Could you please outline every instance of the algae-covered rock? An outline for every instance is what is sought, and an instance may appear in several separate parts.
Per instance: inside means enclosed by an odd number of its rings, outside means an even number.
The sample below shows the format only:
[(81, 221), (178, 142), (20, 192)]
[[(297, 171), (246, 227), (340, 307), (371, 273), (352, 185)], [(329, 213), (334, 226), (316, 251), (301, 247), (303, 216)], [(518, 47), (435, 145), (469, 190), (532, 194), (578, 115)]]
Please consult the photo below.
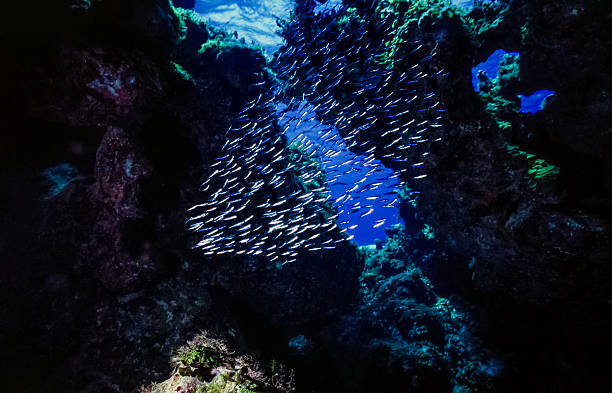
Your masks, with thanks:
[[(370, 345), (370, 350), (379, 351), (379, 356), (387, 356), (387, 368), (403, 370), (413, 376), (415, 388), (420, 389), (437, 380), (447, 378), (447, 383), (455, 389), (460, 387), (474, 391), (491, 388), (501, 373), (502, 363), (487, 351), (471, 329), (471, 316), (458, 304), (437, 294), (435, 286), (423, 273), (418, 265), (427, 266), (433, 255), (421, 241), (432, 241), (427, 230), (410, 235), (400, 226), (393, 231), (382, 249), (370, 253), (366, 258), (366, 267), (362, 276), (362, 315), (370, 315), (369, 322), (375, 333)], [(482, 370), (493, 367), (496, 371), (490, 374)]]
[[(262, 332), (271, 326), (281, 329), (335, 316), (355, 291), (359, 268), (353, 248), (339, 250), (332, 265), (323, 256), (278, 272), (221, 257), (209, 262), (190, 250), (194, 239), (185, 231), (186, 210), (198, 200), (200, 184), (225, 140), (223, 135), (240, 110), (258, 92), (251, 84), (271, 79), (261, 51), (208, 24), (191, 11), (173, 8), (168, 1), (121, 2), (101, 0), (88, 2), (35, 3), (18, 30), (11, 24), (0, 26), (0, 44), (7, 57), (0, 63), (2, 84), (11, 100), (0, 111), (5, 121), (0, 158), (2, 183), (8, 185), (4, 195), (1, 245), (3, 257), (1, 295), (8, 305), (0, 311), (3, 353), (20, 358), (2, 369), (16, 384), (25, 374), (36, 375), (28, 386), (19, 385), (19, 391), (130, 391), (147, 382), (164, 378), (172, 351), (204, 328), (231, 332), (242, 343), (245, 316), (258, 315)], [(24, 6), (13, 2), (10, 6), (23, 11)]]
[[(337, 391), (369, 391), (382, 392), (407, 385), (411, 391), (419, 392), (463, 390), (468, 391), (488, 391), (498, 386), (504, 366), (499, 357), (491, 353), (477, 336), (477, 330), (473, 329), (474, 317), (460, 299), (443, 297), (436, 292), (436, 286), (424, 273), (428, 263), (436, 257), (435, 241), (427, 238), (422, 231), (407, 232), (403, 226), (397, 225), (388, 231), (389, 238), (381, 248), (360, 248), (366, 261), (360, 280), (360, 291), (349, 309), (315, 335), (310, 335), (308, 342), (315, 364), (310, 364), (298, 354), (293, 355), (312, 374), (331, 374), (344, 376), (331, 387)], [(327, 379), (319, 376), (304, 387), (315, 391), (324, 390)], [(299, 383), (300, 368), (297, 375)]]
[(239, 353), (230, 348), (226, 342), (213, 337), (208, 333), (201, 333), (186, 345), (180, 348), (172, 361), (174, 370), (170, 378), (160, 383), (155, 383), (148, 388), (140, 390), (144, 393), (169, 393), (173, 392), (194, 393), (290, 393), (295, 391), (293, 371), (276, 361), (264, 362), (251, 355)]
[[(588, 380), (595, 390), (604, 390), (610, 379), (593, 363), (585, 364), (572, 354), (580, 347), (581, 359), (588, 359), (591, 353), (605, 354), (609, 347), (594, 350), (610, 325), (605, 313), (610, 273), (610, 156), (602, 153), (609, 149), (609, 72), (604, 72), (610, 46), (602, 43), (608, 37), (610, 5), (599, 1), (575, 2), (552, 2), (544, 0), (528, 4), (520, 1), (475, 2), (471, 10), (463, 10), (445, 1), (394, 1), (376, 3), (376, 20), (366, 7), (351, 1), (352, 10), (340, 9), (344, 30), (325, 29), (334, 17), (332, 13), (315, 19), (306, 10), (296, 15), (301, 20), (285, 27), (289, 42), (301, 48), (300, 35), (291, 29), (303, 28), (303, 36), (334, 37), (340, 51), (345, 47), (342, 38), (356, 36), (352, 43), (369, 38), (377, 49), (377, 63), (395, 71), (406, 71), (405, 56), (415, 40), (428, 49), (436, 49), (435, 56), (428, 58), (423, 72), (431, 75), (443, 69), (446, 76), (435, 80), (420, 78), (424, 91), (435, 91), (444, 110), (440, 143), (431, 145), (422, 166), (428, 177), (413, 181), (410, 169), (404, 179), (422, 195), (416, 203), (419, 216), (435, 231), (435, 256), (422, 268), (438, 291), (459, 292), (488, 315), (486, 336), (506, 350), (512, 365), (508, 375), (529, 375), (544, 391), (556, 391), (562, 384), (565, 392), (580, 389), (580, 381)], [(363, 76), (365, 68), (358, 63), (360, 50), (350, 51), (346, 80), (334, 73), (341, 88), (332, 83), (332, 95), (325, 88), (315, 92), (325, 98), (340, 100), (343, 108), (353, 104), (353, 97), (364, 97), (367, 90), (354, 75)], [(499, 48), (519, 53), (519, 56), (509, 56), (502, 65), (496, 81), (485, 80), (482, 97), (471, 88), (471, 69)], [(520, 112), (520, 94), (529, 95), (540, 88), (555, 92), (555, 98), (534, 115)], [(312, 80), (314, 69), (324, 62), (318, 59), (297, 70), (297, 80)], [(383, 264), (385, 271), (398, 271), (402, 258), (389, 258)], [(372, 141), (384, 141), (385, 125), (377, 125), (376, 132), (368, 134)], [(325, 51), (325, 40), (302, 45), (315, 53)], [(356, 98), (354, 105), (363, 112), (371, 100)], [(551, 366), (544, 372), (535, 371), (539, 361)], [(406, 222), (412, 221), (413, 210), (401, 212)], [(533, 347), (547, 354), (535, 359)], [(377, 274), (368, 274), (364, 281), (375, 282)], [(403, 169), (395, 162), (386, 162), (388, 166)], [(569, 370), (575, 370), (579, 379), (568, 375)], [(410, 152), (400, 157), (410, 159)], [(509, 390), (521, 385), (510, 377), (516, 383)]]
[[(11, 306), (2, 309), (1, 343), (7, 354), (20, 357), (1, 371), (12, 376), (12, 382), (35, 369), (35, 377), (28, 387), (20, 383), (20, 391), (130, 391), (164, 372), (171, 351), (206, 326), (231, 325), (226, 316), (204, 317), (211, 304), (202, 269), (206, 269), (191, 252), (185, 234), (185, 210), (190, 206), (217, 143), (242, 104), (250, 99), (251, 92), (241, 84), (254, 78), (255, 71), (264, 72), (260, 53), (240, 45), (240, 50), (232, 53), (232, 63), (248, 62), (251, 68), (234, 67), (224, 76), (215, 56), (201, 63), (197, 52), (210, 37), (206, 23), (185, 18), (167, 1), (97, 1), (11, 3), (6, 9), (21, 16), (0, 27), (0, 43), (4, 54), (0, 75), (8, 101), (0, 110), (5, 121), (0, 155), (2, 184), (8, 184), (3, 202), (2, 237), (2, 300)], [(203, 86), (201, 77), (218, 82)], [(225, 81), (231, 76), (235, 89)], [(197, 77), (184, 79), (190, 71)]]

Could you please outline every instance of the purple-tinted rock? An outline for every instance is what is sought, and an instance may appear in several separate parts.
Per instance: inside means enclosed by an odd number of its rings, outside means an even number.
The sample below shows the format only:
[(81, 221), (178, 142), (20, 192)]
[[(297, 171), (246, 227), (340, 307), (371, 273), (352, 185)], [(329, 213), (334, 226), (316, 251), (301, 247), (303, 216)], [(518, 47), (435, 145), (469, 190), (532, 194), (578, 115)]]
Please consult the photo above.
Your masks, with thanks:
[(151, 169), (141, 153), (137, 152), (134, 144), (123, 130), (112, 126), (104, 136), (96, 155), (96, 161), (94, 175), (97, 181), (92, 187), (92, 195), (97, 201), (113, 209), (117, 216), (121, 218), (137, 218), (142, 217), (143, 213), (139, 202), (142, 182), (151, 176)]

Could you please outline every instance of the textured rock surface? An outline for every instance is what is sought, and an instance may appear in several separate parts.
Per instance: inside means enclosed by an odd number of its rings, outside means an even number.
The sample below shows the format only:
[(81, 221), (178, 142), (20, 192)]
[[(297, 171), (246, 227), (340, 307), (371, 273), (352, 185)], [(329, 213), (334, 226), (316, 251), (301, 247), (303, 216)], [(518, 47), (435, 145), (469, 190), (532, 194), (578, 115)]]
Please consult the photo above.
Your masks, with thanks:
[[(540, 2), (510, 1), (484, 2), (469, 12), (444, 1), (399, 1), (380, 4), (376, 11), (390, 15), (401, 47), (408, 52), (416, 39), (438, 53), (424, 65), (430, 75), (442, 69), (449, 73), (444, 79), (422, 79), (430, 84), (425, 91), (436, 91), (445, 111), (441, 143), (433, 144), (424, 165), (428, 177), (408, 184), (421, 193), (415, 214), (435, 233), (434, 253), (421, 267), (439, 293), (458, 293), (476, 306), (486, 345), (507, 355), (508, 368), (504, 372), (505, 382), (495, 389), (521, 389), (518, 374), (529, 380), (541, 391), (577, 391), (584, 385), (595, 391), (606, 391), (612, 383), (600, 364), (586, 359), (609, 352), (610, 342), (605, 333), (610, 328), (609, 305), (612, 251), (610, 167), (609, 156), (602, 155), (610, 146), (609, 109), (610, 73), (605, 70), (611, 54), (607, 37), (612, 9), (601, 1), (571, 2)], [(470, 70), (498, 48), (519, 52), (519, 60), (507, 59), (502, 66), (496, 86), (488, 96), (473, 92)], [(541, 88), (556, 91), (543, 110), (532, 115), (520, 113), (518, 93), (528, 94)], [(372, 18), (371, 13), (358, 2), (349, 2), (355, 9), (341, 11), (347, 15), (348, 31), (358, 31), (361, 17)], [(329, 22), (323, 18), (320, 23), (306, 11), (301, 14), (313, 36)], [(413, 224), (414, 209), (402, 209), (403, 220)], [(342, 105), (351, 105), (351, 86), (347, 86), (347, 98)], [(310, 2), (302, 1), (305, 11)]]
[(251, 355), (238, 352), (225, 341), (212, 337), (208, 334), (200, 334), (178, 350), (176, 355), (172, 360), (174, 370), (172, 376), (162, 383), (154, 384), (148, 389), (142, 392), (159, 393), (169, 393), (173, 392), (190, 393), (214, 393), (218, 392), (233, 393), (251, 393), (263, 391), (273, 393), (289, 393), (295, 391), (293, 372), (277, 361), (264, 362)]
[[(420, 392), (443, 391), (494, 391), (495, 382), (503, 370), (502, 362), (484, 348), (482, 344), (473, 334), (473, 327), (469, 313), (457, 299), (451, 299), (440, 296), (435, 292), (435, 287), (417, 266), (430, 262), (432, 241), (422, 232), (407, 234), (402, 226), (397, 226), (387, 230), (389, 237), (383, 247), (377, 250), (367, 250), (365, 268), (360, 279), (361, 289), (359, 300), (354, 307), (334, 324), (325, 328), (317, 339), (331, 356), (349, 364), (354, 377), (347, 376), (337, 383), (336, 391), (390, 391), (400, 386), (409, 386), (411, 391)], [(381, 378), (372, 378), (369, 374), (378, 374)]]
[[(610, 343), (604, 332), (610, 328), (609, 305), (612, 248), (610, 167), (609, 156), (601, 153), (610, 147), (609, 107), (610, 75), (603, 65), (609, 60), (611, 46), (605, 42), (612, 12), (609, 5), (599, 1), (573, 2), (540, 2), (502, 1), (464, 14), (458, 30), (444, 36), (433, 62), (449, 71), (448, 78), (441, 83), (440, 97), (447, 111), (445, 132), (441, 143), (433, 147), (427, 163), (429, 177), (413, 186), (422, 192), (418, 202), (419, 214), (435, 230), (438, 254), (423, 267), (439, 291), (456, 291), (482, 307), (483, 322), (487, 344), (508, 354), (507, 375), (523, 375), (542, 391), (608, 390), (612, 383), (599, 364), (585, 359), (608, 352)], [(530, 93), (543, 87), (557, 93), (544, 110), (534, 114), (505, 113), (511, 126), (500, 130), (470, 87), (470, 69), (498, 48), (520, 52), (520, 80), (502, 86), (503, 93), (511, 97), (522, 91)], [(421, 23), (415, 34), (430, 43), (456, 21), (443, 15), (436, 23)], [(554, 165), (557, 170), (549, 172), (543, 170), (544, 165)]]
[[(198, 188), (223, 140), (223, 134), (242, 105), (253, 97), (250, 84), (267, 77), (262, 53), (209, 27), (190, 12), (173, 9), (168, 1), (35, 2), (27, 7), (13, 3), (9, 10), (25, 17), (17, 23), (0, 27), (0, 45), (4, 54), (0, 69), (6, 102), (0, 110), (4, 120), (0, 157), (0, 181), (3, 187), (0, 227), (1, 275), (0, 343), (2, 350), (2, 376), (8, 376), (12, 391), (122, 392), (165, 379), (169, 373), (168, 360), (175, 351), (202, 330), (233, 332), (238, 349), (254, 348), (244, 337), (244, 327), (250, 323), (239, 316), (257, 314), (262, 327), (272, 323), (278, 330), (335, 313), (356, 288), (359, 265), (350, 262), (328, 265), (324, 259), (277, 273), (244, 267), (244, 261), (207, 261), (189, 250), (194, 240), (185, 230), (186, 209), (199, 200)], [(210, 40), (223, 51), (200, 50)]]
[[(425, 215), (454, 249), (469, 259), (475, 256), (473, 283), (483, 291), (504, 291), (522, 301), (545, 302), (573, 293), (572, 286), (583, 287), (588, 284), (602, 289), (608, 285), (595, 277), (608, 277), (607, 258), (610, 254), (609, 225), (610, 165), (601, 153), (610, 143), (606, 95), (610, 87), (609, 75), (601, 66), (609, 51), (585, 51), (577, 42), (599, 44), (608, 21), (594, 15), (607, 15), (600, 2), (583, 4), (581, 9), (592, 17), (576, 15), (573, 23), (551, 23), (560, 14), (578, 12), (575, 4), (553, 5), (546, 2), (534, 7), (512, 2), (506, 13), (499, 16), (500, 23), (478, 36), (481, 46), (502, 44), (505, 49), (520, 51), (520, 85), (504, 88), (509, 92), (532, 91), (545, 87), (557, 92), (553, 101), (545, 110), (533, 115), (516, 115), (511, 128), (500, 133), (477, 110), (468, 115), (451, 103), (447, 104), (449, 125), (445, 140), (432, 152), (430, 174), (431, 184), (426, 183), (422, 189), (428, 196), (421, 203)], [(537, 178), (528, 160), (514, 156), (509, 157), (503, 143), (518, 143), (520, 148), (549, 161), (560, 168), (559, 175)], [(566, 266), (581, 259), (590, 261), (588, 275), (567, 275)], [(448, 83), (452, 85), (467, 84), (469, 69), (460, 74), (451, 72)], [(580, 128), (576, 123), (580, 117), (593, 116), (593, 106), (602, 108), (601, 114), (593, 117), (597, 120)], [(515, 37), (515, 41), (497, 42), (501, 31)], [(581, 142), (571, 143), (563, 134), (571, 134)], [(561, 112), (573, 114), (574, 121), (567, 121)], [(587, 90), (574, 88), (581, 84), (592, 87)], [(577, 59), (571, 67), (565, 62), (570, 58)], [(598, 79), (596, 86), (585, 81)], [(512, 21), (511, 25), (502, 22), (506, 19)], [(525, 24), (521, 35), (518, 29)]]

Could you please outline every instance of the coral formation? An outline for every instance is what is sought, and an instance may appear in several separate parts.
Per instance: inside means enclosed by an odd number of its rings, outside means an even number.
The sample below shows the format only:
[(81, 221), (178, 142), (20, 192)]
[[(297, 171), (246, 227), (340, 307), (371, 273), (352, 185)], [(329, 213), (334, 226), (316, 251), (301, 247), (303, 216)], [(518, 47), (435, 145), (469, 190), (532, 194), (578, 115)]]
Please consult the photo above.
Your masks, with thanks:
[(191, 393), (289, 393), (295, 391), (294, 387), (293, 372), (275, 360), (265, 364), (251, 355), (237, 353), (228, 346), (226, 342), (217, 338), (213, 338), (209, 333), (201, 333), (187, 344), (179, 349), (177, 354), (173, 359), (174, 371), (170, 378), (160, 383), (154, 383), (150, 387), (141, 389), (141, 393), (168, 393), (172, 392)]
[[(611, 391), (612, 383), (605, 359), (611, 348), (609, 310), (612, 245), (611, 79), (609, 59), (610, 3), (603, 1), (476, 1), (418, 0), (348, 0), (317, 13), (314, 1), (298, 0), (295, 12), (279, 24), (287, 44), (269, 60), (259, 47), (210, 24), (191, 9), (194, 2), (161, 0), (37, 1), (6, 4), (7, 21), (0, 28), (3, 135), (0, 145), (0, 256), (0, 341), (4, 390), (19, 392), (229, 392), (240, 393), (317, 392), (542, 392)], [(272, 192), (275, 173), (258, 172), (275, 204), (292, 193), (312, 194), (316, 223), (340, 228), (336, 208), (322, 188), (332, 181), (321, 160), (282, 133), (280, 101), (293, 110), (301, 99), (308, 100), (321, 123), (335, 126), (351, 150), (398, 172), (397, 206), (404, 224), (387, 228), (387, 239), (359, 249), (348, 240), (314, 253), (300, 246), (294, 262), (281, 267), (271, 257), (192, 250), (204, 235), (187, 231), (188, 209), (210, 196), (200, 190), (202, 181), (211, 178), (217, 190), (226, 190), (213, 174), (218, 166), (233, 165), (219, 155), (244, 124), (266, 113), (265, 132), (252, 136), (276, 139), (286, 169), (283, 189)], [(475, 92), (470, 71), (500, 47), (509, 51), (495, 75), (482, 74)], [(536, 92), (555, 95), (535, 110), (521, 110), (522, 101)], [(267, 105), (253, 105), (255, 116), (245, 120), (243, 111), (260, 98)], [(288, 226), (276, 209), (269, 208), (267, 217)], [(241, 146), (241, 159), (248, 162), (248, 146)], [(236, 207), (248, 198), (241, 194), (233, 200)]]

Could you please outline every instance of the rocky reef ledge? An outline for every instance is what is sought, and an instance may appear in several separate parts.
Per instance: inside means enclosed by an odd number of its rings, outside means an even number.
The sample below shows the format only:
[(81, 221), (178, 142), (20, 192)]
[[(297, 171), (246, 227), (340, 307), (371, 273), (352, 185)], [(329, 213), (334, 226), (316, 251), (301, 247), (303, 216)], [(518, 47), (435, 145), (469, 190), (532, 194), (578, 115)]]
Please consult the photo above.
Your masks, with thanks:
[[(2, 186), (0, 318), (1, 372), (8, 382), (7, 390), (30, 392), (125, 392), (166, 379), (171, 370), (169, 363), (177, 350), (202, 331), (217, 332), (225, 339), (232, 339), (235, 350), (249, 349), (243, 327), (255, 324), (263, 330), (271, 322), (259, 316), (267, 311), (241, 312), (245, 301), (267, 306), (274, 320), (299, 324), (328, 317), (355, 291), (359, 265), (330, 266), (316, 261), (272, 274), (225, 259), (205, 264), (191, 249), (195, 238), (186, 231), (185, 212), (199, 199), (198, 189), (223, 140), (224, 133), (237, 112), (255, 93), (252, 84), (270, 79), (261, 50), (210, 26), (191, 11), (173, 7), (168, 0), (136, 1), (76, 1), (12, 3), (7, 7), (12, 19), (0, 28), (0, 45), (4, 54), (0, 66), (3, 90), (0, 182)], [(293, 285), (294, 277), (308, 277), (299, 285)]]

